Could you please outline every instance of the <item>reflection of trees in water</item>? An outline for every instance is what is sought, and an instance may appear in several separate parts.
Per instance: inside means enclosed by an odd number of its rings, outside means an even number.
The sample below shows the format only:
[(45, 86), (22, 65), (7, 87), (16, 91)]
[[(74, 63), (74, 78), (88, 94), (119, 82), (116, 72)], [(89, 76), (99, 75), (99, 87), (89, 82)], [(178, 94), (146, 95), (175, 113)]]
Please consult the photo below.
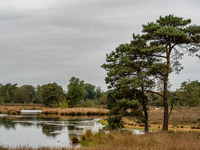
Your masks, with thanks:
[[(40, 118), (30, 117), (26, 117), (18, 118), (17, 121), (15, 119), (11, 119), (7, 117), (0, 117), (0, 126), (4, 126), (7, 130), (11, 129), (15, 129), (16, 131), (16, 127), (14, 127), (18, 124), (24, 127), (28, 127), (35, 126), (39, 129), (40, 128), (42, 128), (42, 133), (48, 136), (54, 137), (58, 134), (60, 133), (50, 133), (56, 131), (60, 131), (64, 128), (68, 128), (65, 126), (54, 125), (52, 124), (40, 123), (34, 124), (34, 121), (52, 121), (54, 120), (59, 121), (59, 118), (53, 118), (55, 119), (50, 118), (46, 118), (38, 117)], [(54, 123), (56, 123), (55, 121)]]
[[(70, 138), (74, 135), (80, 138), (78, 131), (76, 135), (76, 133), (77, 130), (84, 130), (75, 126), (80, 125), (86, 124), (82, 122), (83, 123), (79, 122), (85, 120), (83, 119), (69, 119), (67, 122), (72, 125), (65, 125), (66, 121), (66, 118), (64, 122), (61, 121), (63, 120), (58, 117), (54, 118), (49, 117), (37, 116), (29, 116), (17, 118), (9, 118), (8, 116), (4, 117), (0, 117), (0, 126), (4, 126), (6, 130), (12, 129), (16, 130), (16, 125), (20, 125), (24, 127), (29, 127), (34, 126), (38, 129), (42, 128), (42, 133), (50, 137), (56, 137), (56, 136), (61, 133), (53, 133), (51, 132), (66, 130), (73, 131), (71, 130), (76, 131), (72, 133), (69, 133)], [(63, 125), (65, 126), (62, 126)]]
[(68, 130), (76, 130), (78, 129), (74, 126), (68, 126)]
[(1, 117), (0, 120), (0, 126), (4, 126), (5, 128), (5, 129), (9, 130), (10, 129), (14, 129), (15, 131), (15, 127), (16, 123), (11, 121), (11, 120), (6, 117)]
[(60, 133), (50, 133), (56, 131), (61, 131), (62, 130), (62, 126), (52, 125), (45, 124), (41, 124), (42, 128), (43, 135), (44, 134), (48, 136), (54, 137)]

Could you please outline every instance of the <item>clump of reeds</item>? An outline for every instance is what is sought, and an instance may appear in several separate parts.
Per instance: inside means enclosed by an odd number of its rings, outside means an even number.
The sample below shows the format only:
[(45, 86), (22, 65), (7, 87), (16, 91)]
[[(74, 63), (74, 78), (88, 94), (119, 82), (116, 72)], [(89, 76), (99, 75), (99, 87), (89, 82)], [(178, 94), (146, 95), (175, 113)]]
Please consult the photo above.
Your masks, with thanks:
[(43, 109), (42, 112), (42, 114), (59, 114), (60, 113), (59, 109)]
[(8, 110), (8, 114), (11, 115), (17, 115), (21, 114), (21, 110), (20, 109), (16, 109), (12, 108)]

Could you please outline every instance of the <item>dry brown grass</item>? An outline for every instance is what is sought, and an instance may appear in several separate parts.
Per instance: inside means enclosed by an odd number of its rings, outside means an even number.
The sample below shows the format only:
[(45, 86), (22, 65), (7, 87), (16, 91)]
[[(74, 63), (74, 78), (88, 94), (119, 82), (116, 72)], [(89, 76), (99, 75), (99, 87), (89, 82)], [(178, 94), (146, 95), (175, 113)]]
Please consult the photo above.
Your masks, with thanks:
[(78, 115), (76, 116), (85, 115), (107, 115), (109, 111), (109, 110), (101, 108), (69, 108), (65, 109), (57, 108), (50, 108), (46, 109), (42, 109), (42, 113), (45, 114), (53, 114), (68, 115)]
[[(199, 150), (200, 148), (200, 133), (198, 132), (174, 132), (170, 133), (164, 132), (157, 132), (141, 135), (134, 135), (129, 133), (123, 132), (110, 132), (108, 135), (102, 132), (101, 132), (88, 136), (82, 144), (89, 145), (91, 146), (83, 146), (77, 150), (134, 150), (186, 150)], [(65, 148), (51, 148), (39, 147), (41, 148), (37, 148), (37, 150), (56, 150), (67, 149)], [(23, 148), (16, 148), (16, 150), (24, 149), (25, 150), (31, 150), (32, 148), (25, 147)], [(12, 150), (14, 149), (10, 149), (8, 150)]]
[(174, 149), (175, 150), (188, 150), (193, 149), (195, 150), (200, 149), (200, 133), (198, 132), (191, 132), (193, 133), (185, 132), (174, 132), (170, 133), (162, 132), (156, 132), (143, 135), (134, 135), (130, 133), (126, 133), (124, 132), (120, 133), (114, 132), (107, 134), (102, 133), (98, 133), (91, 136), (88, 141), (95, 147), (106, 149), (137, 149), (144, 150), (148, 149), (159, 150), (163, 149), (168, 150)]
[[(169, 128), (170, 130), (174, 130), (193, 131), (200, 131), (200, 108), (188, 108), (184, 107), (179, 110), (173, 110), (171, 116), (170, 114), (169, 123)], [(149, 113), (149, 121), (150, 129), (162, 129), (163, 119), (163, 114), (164, 114), (163, 110), (150, 110)], [(124, 118), (125, 126), (131, 128), (144, 128), (141, 124), (137, 124), (136, 119), (132, 119)], [(190, 128), (194, 128), (195, 126), (195, 130)]]
[(20, 114), (21, 112), (20, 113), (21, 107), (7, 106), (8, 107), (2, 106), (0, 106), (0, 113), (13, 114)]
[(20, 112), (20, 110), (31, 110), (35, 109), (38, 110), (42, 110), (42, 113), (45, 114), (49, 114), (66, 115), (78, 115), (76, 116), (85, 115), (107, 115), (109, 111), (109, 110), (102, 108), (71, 108), (62, 109), (60, 108), (50, 108), (40, 107), (24, 106), (0, 106), (0, 113), (7, 113), (11, 112), (11, 109), (14, 115), (15, 113), (13, 112), (16, 112), (17, 115), (17, 112)]
[(20, 114), (20, 111), (23, 110), (31, 110), (35, 109), (40, 110), (43, 108), (39, 107), (25, 106), (0, 106), (0, 113), (10, 114), (8, 113), (13, 114)]

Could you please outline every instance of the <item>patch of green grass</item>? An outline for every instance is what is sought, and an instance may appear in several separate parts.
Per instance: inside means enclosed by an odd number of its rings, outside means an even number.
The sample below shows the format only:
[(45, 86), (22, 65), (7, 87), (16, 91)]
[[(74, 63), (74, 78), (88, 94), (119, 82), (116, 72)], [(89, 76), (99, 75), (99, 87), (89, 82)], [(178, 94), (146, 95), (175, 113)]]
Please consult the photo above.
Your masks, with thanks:
[(107, 125), (109, 125), (107, 121), (103, 120), (99, 120), (98, 122), (99, 122), (103, 125), (109, 126)]
[(92, 146), (93, 144), (87, 141), (80, 141), (81, 145), (86, 146)]

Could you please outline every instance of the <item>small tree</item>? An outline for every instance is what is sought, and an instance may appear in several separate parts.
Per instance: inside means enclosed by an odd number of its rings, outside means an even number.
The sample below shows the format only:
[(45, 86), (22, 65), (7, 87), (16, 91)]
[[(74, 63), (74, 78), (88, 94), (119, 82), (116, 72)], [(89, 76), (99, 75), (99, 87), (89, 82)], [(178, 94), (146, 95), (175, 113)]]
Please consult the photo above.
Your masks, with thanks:
[(100, 85), (98, 88), (97, 86), (95, 91), (96, 93), (96, 98), (98, 99), (102, 97), (104, 93), (101, 89)]
[(85, 85), (84, 83), (85, 95), (85, 101), (87, 99), (94, 100), (96, 97), (95, 86), (88, 83), (86, 83)]
[(26, 91), (27, 90), (22, 90), (24, 89), (20, 90), (17, 92), (15, 102), (18, 103), (27, 103), (29, 100), (29, 96)]
[(68, 108), (69, 99), (68, 102), (65, 97), (60, 103), (60, 107), (63, 108)]
[(84, 82), (82, 79), (80, 82), (79, 78), (72, 77), (70, 80), (70, 84), (67, 86), (68, 90), (66, 96), (67, 96), (67, 100), (69, 100), (69, 103), (71, 106), (72, 107), (77, 104), (80, 100), (83, 100), (85, 96)]
[(37, 103), (41, 103), (42, 101), (41, 92), (42, 94), (42, 89), (40, 85), (37, 85), (37, 88), (35, 94), (35, 101), (33, 102)]
[(62, 87), (58, 85), (58, 84), (54, 82), (55, 83), (50, 83), (46, 85), (43, 85), (42, 87), (43, 89), (41, 94), (42, 98), (42, 102), (46, 107), (50, 107), (50, 109), (53, 105), (57, 104), (58, 106), (59, 104), (63, 99), (64, 97), (64, 93)]
[(27, 92), (28, 96), (29, 96), (29, 100), (26, 102), (30, 103), (33, 102), (34, 98), (35, 100), (35, 87), (34, 87), (31, 85), (24, 85), (19, 88)]

